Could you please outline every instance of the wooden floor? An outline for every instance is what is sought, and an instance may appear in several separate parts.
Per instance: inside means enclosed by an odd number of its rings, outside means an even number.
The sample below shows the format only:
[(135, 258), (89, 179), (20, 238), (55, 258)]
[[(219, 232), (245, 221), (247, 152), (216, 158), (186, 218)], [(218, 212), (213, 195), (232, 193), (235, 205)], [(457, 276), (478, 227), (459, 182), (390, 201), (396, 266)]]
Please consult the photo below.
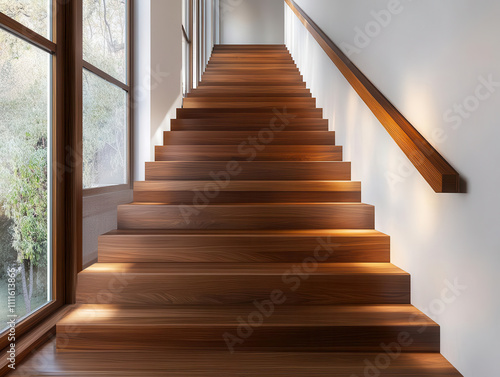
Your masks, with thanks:
[(344, 376), (461, 376), (440, 354), (440, 327), (410, 304), (410, 275), (390, 263), (390, 238), (374, 229), (375, 207), (361, 202), (361, 183), (351, 181), (351, 165), (342, 158), (342, 147), (335, 145), (335, 138), (286, 48), (278, 45), (255, 46), (217, 45), (198, 89), (189, 94), (172, 125), (172, 131), (164, 134), (164, 145), (156, 147), (156, 161), (146, 164), (146, 181), (134, 184), (134, 203), (118, 207), (118, 229), (99, 238), (99, 262), (79, 274), (76, 308), (57, 325), (57, 338), (25, 362), (13, 376)]

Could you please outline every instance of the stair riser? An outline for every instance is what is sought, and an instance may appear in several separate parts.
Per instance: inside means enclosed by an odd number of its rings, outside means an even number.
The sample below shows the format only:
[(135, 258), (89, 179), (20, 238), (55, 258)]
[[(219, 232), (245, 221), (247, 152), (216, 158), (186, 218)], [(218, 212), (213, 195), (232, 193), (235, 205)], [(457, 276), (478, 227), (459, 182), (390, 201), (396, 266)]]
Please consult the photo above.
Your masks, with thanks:
[[(195, 160), (214, 161), (226, 161), (237, 160), (242, 161), (246, 160), (285, 161), (289, 160), (300, 161), (342, 161), (343, 148), (339, 146), (329, 145), (295, 145), (267, 145), (265, 149), (260, 152), (253, 148), (247, 149), (246, 146), (243, 155), (240, 150), (242, 147), (234, 145), (179, 145), (157, 146), (155, 149), (155, 161), (193, 161), (191, 158)], [(195, 136), (196, 133), (187, 132)]]
[(233, 94), (231, 93), (246, 95), (261, 94), (270, 97), (281, 96), (285, 94), (294, 94), (307, 95), (307, 97), (312, 97), (312, 94), (308, 88), (291, 88), (288, 86), (279, 86), (275, 87), (263, 86), (244, 87), (238, 86), (227, 86), (223, 87), (206, 85), (206, 86), (199, 87), (192, 91), (188, 96), (209, 95), (213, 93), (219, 95), (226, 93)]
[[(66, 337), (59, 340), (60, 346), (65, 345), (64, 350), (98, 350), (107, 351), (111, 350), (152, 351), (159, 349), (169, 350), (204, 349), (227, 351), (256, 351), (351, 352), (381, 352), (381, 344), (399, 344), (402, 332), (412, 338), (412, 344), (402, 348), (402, 352), (439, 352), (439, 327), (428, 328), (423, 334), (419, 333), (419, 328), (414, 326), (372, 327), (300, 327), (276, 326), (252, 327), (247, 324), (239, 328), (235, 326), (224, 326), (209, 328), (201, 326), (191, 327), (171, 327), (131, 326), (82, 326), (78, 334), (69, 333)], [(252, 320), (265, 323), (265, 317), (256, 313)], [(59, 327), (59, 332), (64, 334), (64, 329)]]
[(265, 99), (277, 97), (286, 98), (312, 98), (312, 94), (309, 92), (304, 90), (300, 90), (288, 92), (277, 92), (273, 93), (257, 92), (253, 92), (233, 91), (229, 90), (225, 91), (222, 89), (218, 91), (214, 89), (215, 90), (205, 90), (195, 91), (187, 95), (187, 99), (197, 99), (204, 98), (207, 96), (221, 97), (222, 96), (231, 96), (238, 99), (243, 100), (250, 100), (258, 98), (261, 99)]
[(291, 81), (301, 83), (303, 82), (303, 77), (298, 73), (285, 73), (278, 75), (271, 73), (264, 72), (256, 74), (247, 74), (233, 73), (229, 72), (224, 74), (216, 73), (212, 73), (204, 74), (202, 79), (204, 83), (209, 84), (214, 81), (217, 82), (229, 82), (235, 85), (239, 85), (240, 82), (245, 82), (253, 80), (261, 81), (265, 81), (269, 80), (278, 83), (282, 81)]
[(351, 180), (351, 164), (348, 162), (261, 162), (257, 161), (251, 162), (244, 161), (244, 162), (235, 161), (231, 162), (204, 162), (156, 162), (146, 163), (146, 180), (199, 180), (208, 181), (212, 180), (224, 184), (229, 181), (252, 180), (285, 180), (289, 181), (298, 180)]
[[(243, 128), (245, 131), (252, 132), (259, 131), (267, 126), (265, 123), (261, 124), (255, 124), (249, 125), (232, 123), (234, 124), (208, 124), (213, 122), (209, 122), (207, 121), (204, 125), (204, 122), (195, 120), (198, 124), (188, 124), (176, 123), (172, 125), (171, 130), (174, 131), (241, 131)], [(308, 131), (328, 131), (328, 126), (320, 125), (312, 125), (308, 126), (296, 125), (291, 124), (286, 126), (287, 131), (297, 131), (301, 132)]]
[(313, 99), (301, 102), (277, 101), (235, 101), (219, 100), (215, 99), (210, 101), (201, 101), (191, 98), (185, 98), (183, 107), (187, 109), (192, 108), (263, 108), (280, 108), (284, 107), (305, 108), (315, 108), (315, 100)]
[[(248, 132), (258, 132), (265, 128), (269, 127), (269, 119), (265, 120), (259, 124), (256, 120), (250, 124), (249, 120), (231, 121), (223, 119), (182, 119), (178, 120), (172, 120), (171, 125), (171, 131), (235, 131), (239, 132), (243, 131)], [(294, 132), (313, 131), (328, 131), (328, 125), (327, 120), (319, 119), (292, 119), (283, 132), (296, 131)]]
[(323, 114), (321, 109), (297, 109), (285, 107), (285, 111), (281, 108), (277, 108), (278, 114), (268, 109), (218, 109), (177, 109), (177, 119), (231, 119), (234, 123), (243, 120), (244, 122), (255, 121), (266, 124), (267, 129), (272, 126), (278, 128), (282, 125), (292, 124), (293, 120), (303, 118), (322, 119)]
[(243, 230), (250, 229), (258, 230), (267, 229), (277, 230), (296, 229), (374, 229), (374, 207), (352, 204), (329, 204), (287, 205), (273, 206), (264, 204), (247, 206), (233, 205), (205, 205), (207, 198), (199, 199), (193, 194), (190, 201), (181, 206), (171, 205), (166, 206), (150, 205), (123, 205), (118, 207), (118, 228), (123, 230), (160, 229), (166, 230), (183, 229)]
[(216, 64), (231, 64), (229, 65), (238, 64), (258, 64), (265, 65), (270, 63), (275, 64), (295, 64), (295, 61), (289, 56), (284, 55), (284, 56), (277, 57), (272, 59), (272, 63), (270, 60), (260, 58), (244, 57), (220, 57), (216, 56), (211, 58), (209, 61), (209, 65)]
[[(243, 191), (233, 192), (223, 191), (215, 198), (211, 199), (212, 204), (260, 203), (285, 203), (302, 202), (321, 203), (344, 202), (361, 202), (361, 192), (357, 191), (338, 192), (274, 192), (252, 191)], [(192, 202), (196, 192), (194, 191), (134, 191), (134, 202), (164, 203), (175, 204), (183, 204)]]
[(289, 153), (256, 153), (252, 152), (245, 155), (233, 152), (220, 153), (216, 152), (202, 152), (194, 153), (185, 152), (181, 153), (173, 151), (169, 151), (167, 146), (167, 149), (156, 149), (155, 161), (228, 161), (232, 160), (239, 161), (244, 161), (248, 160), (257, 161), (338, 161), (338, 162), (342, 161), (342, 152), (297, 154)]
[(306, 84), (302, 82), (294, 81), (278, 81), (262, 80), (258, 80), (254, 77), (252, 81), (239, 82), (235, 83), (230, 81), (226, 82), (207, 82), (203, 81), (199, 83), (198, 89), (204, 89), (204, 87), (234, 87), (236, 84), (241, 90), (245, 90), (246, 86), (252, 89), (266, 87), (273, 88), (278, 86), (281, 87), (287, 87), (290, 89), (298, 90), (299, 89), (306, 89)]
[(316, 102), (315, 98), (309, 97), (290, 97), (282, 96), (279, 94), (275, 94), (271, 96), (260, 98), (252, 97), (248, 97), (246, 93), (241, 92), (239, 95), (234, 95), (237, 93), (226, 94), (213, 92), (210, 96), (198, 97), (190, 98), (190, 96), (184, 99), (184, 105), (192, 102), (205, 103), (212, 105), (221, 102), (235, 102), (243, 104), (245, 103), (268, 102), (266, 103), (275, 102), (285, 102), (287, 106), (294, 107), (294, 104), (306, 104), (315, 106)]
[(290, 53), (287, 51), (276, 51), (244, 52), (224, 51), (220, 51), (213, 54), (210, 60), (225, 59), (249, 59), (247, 58), (263, 60), (268, 59), (273, 59), (273, 61), (276, 59), (292, 59)]
[(195, 275), (170, 274), (98, 273), (80, 273), (78, 279), (77, 304), (144, 305), (162, 306), (181, 305), (250, 305), (257, 301), (269, 300), (270, 294), (277, 289), (282, 291), (287, 298), (283, 305), (335, 305), (358, 304), (410, 304), (410, 279), (409, 275), (375, 274), (331, 275), (308, 275), (303, 265), (299, 264), (296, 271), (290, 270), (287, 274), (249, 275), (230, 275), (230, 273), (215, 275), (205, 275), (201, 272)]
[(255, 133), (242, 131), (238, 132), (209, 132), (205, 131), (195, 132), (170, 131), (164, 132), (164, 146), (177, 145), (233, 145), (235, 152), (250, 149), (265, 152), (271, 150), (271, 148), (267, 149), (268, 146), (285, 145), (293, 146), (298, 145), (310, 146), (319, 145), (326, 145), (333, 146), (335, 143), (335, 131), (317, 132), (301, 132), (287, 131), (273, 132), (269, 130)]
[(187, 262), (204, 263), (300, 263), (313, 255), (319, 244), (319, 239), (325, 240), (333, 249), (331, 256), (323, 263), (388, 263), (390, 259), (390, 237), (333, 237), (329, 238), (311, 237), (262, 236), (256, 237), (245, 236), (215, 235), (188, 235), (184, 236), (174, 235), (155, 236), (151, 235), (119, 236), (104, 235), (99, 238), (99, 262), (104, 263), (183, 263)]
[(264, 67), (257, 69), (254, 67), (233, 67), (229, 68), (219, 67), (215, 67), (207, 68), (204, 75), (233, 75), (237, 74), (248, 75), (260, 75), (265, 74), (282, 75), (286, 75), (295, 74), (300, 75), (299, 69), (288, 65), (284, 65), (280, 67)]

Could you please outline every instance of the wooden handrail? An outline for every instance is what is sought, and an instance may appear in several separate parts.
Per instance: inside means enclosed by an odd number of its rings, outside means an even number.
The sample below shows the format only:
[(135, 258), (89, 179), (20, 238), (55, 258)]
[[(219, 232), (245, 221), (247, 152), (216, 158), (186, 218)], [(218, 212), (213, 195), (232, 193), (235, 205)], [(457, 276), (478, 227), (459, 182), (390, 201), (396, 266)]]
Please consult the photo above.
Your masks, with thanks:
[(284, 0), (312, 35), (362, 99), (385, 128), (397, 144), (436, 193), (460, 193), (460, 176), (453, 168), (411, 124), (351, 61), (343, 52), (293, 0)]

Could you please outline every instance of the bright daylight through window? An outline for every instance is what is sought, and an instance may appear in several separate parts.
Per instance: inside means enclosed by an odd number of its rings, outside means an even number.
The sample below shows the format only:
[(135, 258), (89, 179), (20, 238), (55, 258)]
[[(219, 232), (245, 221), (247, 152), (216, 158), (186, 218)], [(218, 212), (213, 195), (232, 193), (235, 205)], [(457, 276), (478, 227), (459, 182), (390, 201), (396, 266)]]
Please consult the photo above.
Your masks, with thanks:
[(128, 174), (128, 112), (127, 108), (129, 91), (128, 82), (128, 5), (126, 0), (83, 0), (83, 57), (84, 61), (83, 88), (83, 185), (84, 189), (127, 184), (129, 179)]
[[(16, 315), (18, 321), (51, 301), (51, 237), (50, 220), (51, 186), (51, 132), (52, 79), (51, 54), (0, 28), (0, 141), (0, 249), (0, 330), (5, 329), (7, 315)], [(50, 38), (51, 18), (49, 0), (23, 1), (0, 0), (0, 12), (14, 19), (45, 37)]]

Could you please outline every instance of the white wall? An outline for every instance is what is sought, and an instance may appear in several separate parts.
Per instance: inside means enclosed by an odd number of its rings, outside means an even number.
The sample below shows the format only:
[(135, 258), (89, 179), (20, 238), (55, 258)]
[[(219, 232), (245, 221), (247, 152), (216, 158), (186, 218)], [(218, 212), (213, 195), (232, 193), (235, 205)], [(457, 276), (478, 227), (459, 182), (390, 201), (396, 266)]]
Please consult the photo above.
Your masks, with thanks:
[(283, 18), (284, 0), (220, 0), (220, 12), (221, 44), (284, 44), (284, 20)]
[(135, 180), (144, 180), (145, 174), (145, 163), (154, 160), (154, 146), (163, 144), (163, 131), (170, 131), (170, 120), (176, 117), (176, 109), (182, 106), (182, 0), (141, 0), (136, 2), (135, 50), (135, 103), (134, 107), (135, 115), (134, 142), (134, 174)]
[[(448, 0), (391, 0), (295, 0), (335, 42), (349, 51), (354, 62), (410, 121), (460, 173), (467, 181), (467, 194), (436, 194), (430, 188), (293, 13), (286, 7), (286, 42), (300, 68), (337, 136), (338, 144), (345, 145), (345, 159), (353, 161), (353, 179), (363, 181), (363, 201), (377, 206), (377, 229), (392, 236), (392, 262), (412, 274), (412, 303), (441, 325), (442, 353), (467, 377), (498, 375), (497, 359), (500, 349), (500, 303), (498, 291), (500, 284), (500, 239), (498, 235), (500, 206), (498, 198), (500, 149), (497, 144), (500, 137), (499, 111), (500, 105), (500, 3), (496, 1)], [(458, 291), (457, 297), (441, 297), (448, 283), (457, 281), (467, 289)], [(490, 78), (499, 83), (489, 88), (482, 83)], [(371, 36), (361, 37), (359, 31), (367, 28)]]

